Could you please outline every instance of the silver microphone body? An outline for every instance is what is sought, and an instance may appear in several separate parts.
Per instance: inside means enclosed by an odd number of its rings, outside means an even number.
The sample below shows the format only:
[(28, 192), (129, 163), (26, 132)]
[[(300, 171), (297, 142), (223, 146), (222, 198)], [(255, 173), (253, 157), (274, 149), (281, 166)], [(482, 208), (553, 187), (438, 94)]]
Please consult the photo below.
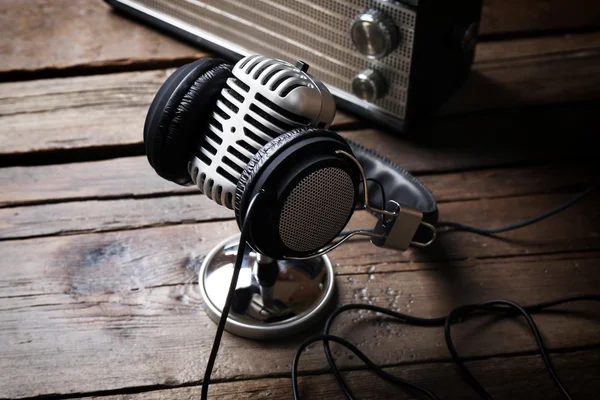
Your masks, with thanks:
[(232, 210), (237, 182), (245, 167), (258, 150), (271, 140), (286, 132), (303, 126), (321, 128), (328, 128), (335, 116), (336, 108), (334, 98), (322, 82), (292, 64), (279, 60), (255, 55), (246, 57), (237, 62), (232, 70), (233, 77), (228, 79), (226, 86), (221, 92), (207, 129), (199, 135), (199, 140), (188, 164), (188, 171), (193, 181), (204, 195)]

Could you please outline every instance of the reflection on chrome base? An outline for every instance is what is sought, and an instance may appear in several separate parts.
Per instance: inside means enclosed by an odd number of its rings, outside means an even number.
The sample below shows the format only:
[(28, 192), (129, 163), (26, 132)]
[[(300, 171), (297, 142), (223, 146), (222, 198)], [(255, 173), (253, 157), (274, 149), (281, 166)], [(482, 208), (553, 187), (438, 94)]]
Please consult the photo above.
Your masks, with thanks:
[[(225, 328), (228, 332), (240, 336), (255, 339), (273, 339), (292, 335), (303, 331), (326, 317), (334, 298), (334, 272), (329, 258), (325, 255), (306, 260), (273, 260), (256, 254), (247, 246), (232, 306)], [(199, 275), (200, 290), (208, 315), (214, 322), (218, 323), (227, 294), (238, 249), (239, 233), (225, 240), (214, 248), (204, 260)]]

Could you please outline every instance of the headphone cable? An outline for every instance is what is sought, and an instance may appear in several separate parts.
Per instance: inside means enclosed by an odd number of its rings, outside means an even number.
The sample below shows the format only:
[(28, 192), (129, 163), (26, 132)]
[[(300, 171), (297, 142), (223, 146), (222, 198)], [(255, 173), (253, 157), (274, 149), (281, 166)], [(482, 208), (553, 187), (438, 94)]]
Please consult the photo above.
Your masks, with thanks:
[(453, 362), (459, 367), (460, 371), (468, 385), (483, 399), (492, 399), (492, 397), (472, 374), (466, 366), (455, 348), (451, 334), (451, 325), (464, 321), (473, 315), (483, 315), (491, 312), (508, 316), (523, 316), (528, 324), (533, 335), (540, 353), (552, 380), (565, 398), (571, 400), (571, 396), (559, 378), (552, 363), (541, 334), (531, 314), (543, 312), (547, 308), (578, 301), (591, 301), (600, 302), (600, 295), (592, 294), (586, 294), (567, 297), (523, 307), (516, 303), (506, 300), (495, 300), (479, 304), (465, 305), (457, 307), (444, 317), (432, 318), (421, 318), (408, 315), (377, 306), (364, 304), (351, 304), (339, 307), (328, 319), (323, 334), (317, 335), (306, 340), (301, 344), (295, 354), (292, 365), (292, 388), (294, 400), (300, 400), (298, 381), (298, 366), (302, 352), (312, 343), (319, 341), (323, 342), (326, 358), (337, 382), (347, 399), (354, 400), (355, 398), (341, 374), (332, 355), (330, 344), (331, 340), (345, 347), (362, 360), (373, 373), (398, 387), (415, 391), (432, 400), (438, 400), (437, 396), (424, 387), (389, 373), (377, 365), (356, 347), (344, 339), (329, 333), (334, 320), (342, 313), (351, 310), (366, 310), (385, 315), (407, 325), (425, 327), (444, 327), (444, 336)]
[(253, 197), (249, 205), (242, 227), (234, 266), (231, 280), (227, 295), (218, 324), (214, 339), (202, 382), (201, 396), (201, 400), (207, 400), (208, 396), (208, 391), (211, 375), (220, 345), (222, 337), (233, 300), (238, 279), (244, 257), (246, 246), (246, 241), (253, 214), (252, 214), (255, 204), (263, 194), (262, 190)]
[(451, 221), (440, 221), (437, 225), (438, 228), (443, 227), (447, 227), (450, 229), (437, 232), (464, 231), (484, 235), (490, 235), (514, 230), (528, 226), (550, 217), (563, 211), (580, 201), (600, 186), (600, 182), (588, 187), (588, 188), (565, 203), (553, 209), (532, 218), (513, 224), (497, 228), (482, 228)]
[[(526, 320), (531, 330), (550, 376), (565, 398), (571, 399), (570, 395), (558, 377), (551, 362), (540, 332), (530, 314), (540, 312), (546, 308), (570, 302), (584, 300), (600, 301), (600, 296), (594, 295), (581, 295), (551, 301), (530, 306), (522, 307), (516, 303), (505, 300), (500, 300), (479, 304), (457, 307), (446, 317), (433, 318), (429, 319), (410, 316), (372, 305), (358, 304), (352, 304), (339, 307), (328, 319), (325, 327), (324, 334), (310, 338), (303, 343), (296, 352), (292, 366), (292, 385), (294, 400), (299, 400), (298, 377), (297, 369), (301, 353), (310, 344), (319, 341), (323, 342), (325, 355), (334, 377), (340, 388), (348, 400), (354, 400), (354, 396), (339, 371), (333, 357), (329, 343), (333, 341), (345, 347), (361, 359), (369, 369), (385, 380), (397, 386), (418, 391), (431, 400), (439, 399), (424, 387), (392, 375), (383, 370), (373, 362), (357, 348), (342, 338), (330, 334), (331, 325), (338, 315), (348, 310), (368, 310), (383, 314), (412, 326), (444, 326), (446, 342), (454, 363), (459, 367), (467, 383), (481, 398), (488, 399), (492, 398), (466, 367), (455, 349), (450, 332), (452, 323), (460, 321), (477, 311), (512, 312), (522, 315)], [(451, 230), (464, 231), (485, 235), (490, 235), (514, 230), (528, 226), (550, 217), (563, 211), (580, 201), (599, 187), (600, 183), (596, 183), (565, 203), (555, 208), (530, 219), (498, 228), (481, 228), (450, 221), (442, 221), (438, 223), (438, 227), (447, 227)], [(372, 179), (381, 188), (383, 199), (385, 194), (380, 183)]]

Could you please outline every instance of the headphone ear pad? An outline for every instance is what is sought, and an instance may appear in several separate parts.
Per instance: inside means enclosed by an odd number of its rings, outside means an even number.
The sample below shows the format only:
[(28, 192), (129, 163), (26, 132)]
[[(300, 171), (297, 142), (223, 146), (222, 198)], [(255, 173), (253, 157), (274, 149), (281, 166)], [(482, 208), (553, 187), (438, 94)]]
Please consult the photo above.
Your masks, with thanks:
[[(235, 210), (237, 222), (241, 230), (251, 199), (262, 190), (266, 191), (252, 215), (257, 221), (250, 226), (248, 241), (256, 251), (273, 258), (306, 256), (321, 248), (332, 240), (346, 224), (353, 212), (361, 173), (353, 162), (336, 151), (341, 150), (353, 154), (345, 139), (332, 131), (303, 127), (276, 137), (259, 150), (246, 166), (238, 180), (235, 196)], [(305, 236), (298, 235), (298, 231), (311, 232)]]
[(248, 189), (254, 186), (255, 177), (257, 177), (264, 165), (274, 153), (284, 145), (308, 132), (317, 130), (312, 128), (299, 128), (285, 133), (271, 140), (261, 148), (258, 151), (248, 163), (240, 176), (236, 187), (234, 211), (236, 219), (241, 230), (243, 222), (242, 216), (246, 213), (241, 211), (242, 207), (242, 202), (247, 200), (244, 195)]
[(221, 59), (204, 58), (181, 67), (167, 79), (155, 97), (147, 115), (144, 128), (144, 140), (147, 157), (151, 165), (161, 177), (179, 184), (186, 185), (192, 182), (187, 170), (190, 149), (194, 146), (196, 138), (206, 127), (216, 104), (218, 97), (228, 78), (232, 76), (231, 71), (231, 66)]

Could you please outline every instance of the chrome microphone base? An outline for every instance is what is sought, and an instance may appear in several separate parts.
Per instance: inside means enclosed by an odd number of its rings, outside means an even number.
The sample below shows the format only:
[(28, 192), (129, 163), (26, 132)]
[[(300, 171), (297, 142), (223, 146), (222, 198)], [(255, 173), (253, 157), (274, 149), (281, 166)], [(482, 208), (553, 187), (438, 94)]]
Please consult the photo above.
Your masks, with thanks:
[[(331, 262), (326, 255), (306, 260), (271, 260), (256, 254), (247, 246), (239, 278), (233, 303), (224, 329), (235, 335), (253, 339), (275, 339), (297, 334), (309, 328), (326, 317), (334, 302), (335, 277)], [(218, 323), (230, 284), (237, 253), (240, 234), (228, 238), (212, 249), (203, 262), (199, 275), (200, 290), (207, 314), (214, 322)]]

